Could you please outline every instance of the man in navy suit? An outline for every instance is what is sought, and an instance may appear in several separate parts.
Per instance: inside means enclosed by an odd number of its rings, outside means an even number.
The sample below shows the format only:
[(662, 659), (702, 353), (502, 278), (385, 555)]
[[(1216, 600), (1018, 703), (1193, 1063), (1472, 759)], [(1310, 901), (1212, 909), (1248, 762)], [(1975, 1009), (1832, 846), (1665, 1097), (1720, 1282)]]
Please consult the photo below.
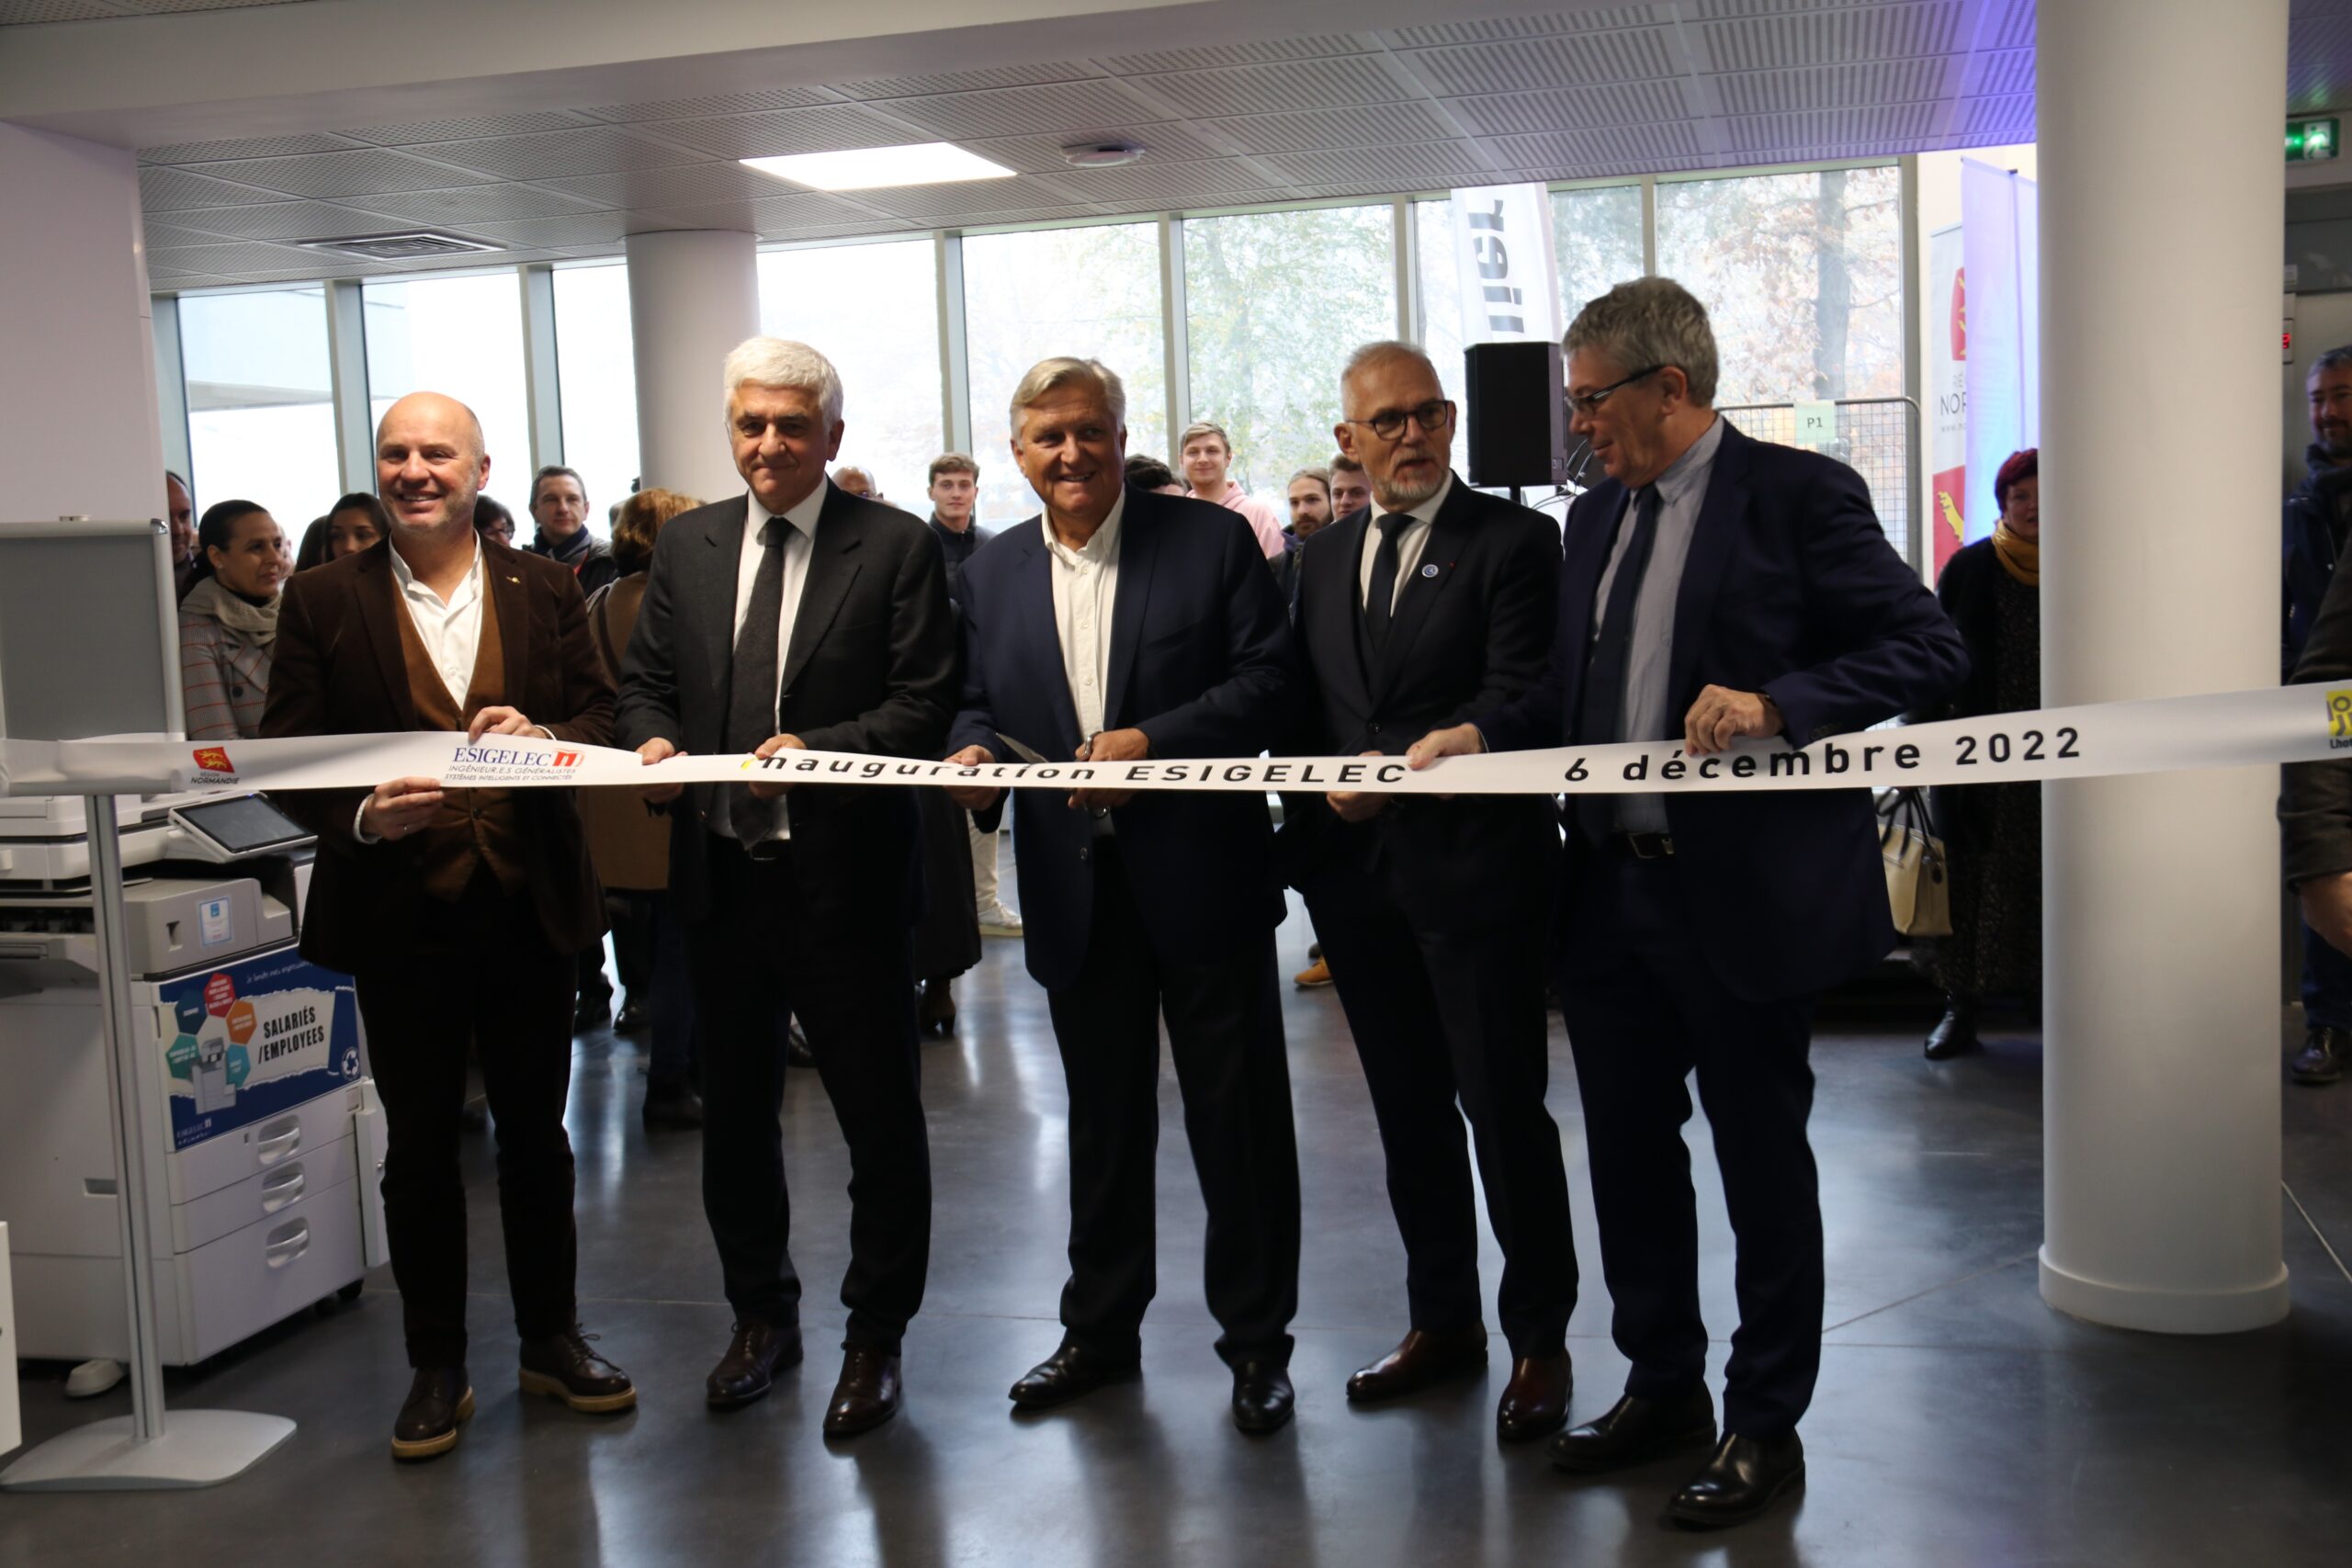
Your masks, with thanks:
[[(1232, 1416), (1244, 1432), (1274, 1431), (1292, 1416), (1288, 1323), (1295, 1310), (1300, 1225), (1295, 1146), (1272, 934), (1284, 913), (1264, 800), (1254, 793), (1112, 791), (1080, 787), (1015, 792), (1017, 865), (1029, 971), (1046, 987), (1069, 1090), (1071, 1224), (1061, 1347), (1010, 1390), (1023, 1408), (1056, 1406), (1136, 1371), (1141, 1319), (1154, 1292), (1154, 1190), (1159, 1022), (1164, 1017), (1207, 1214), (1205, 1292), (1233, 1377)], [(1286, 612), (1247, 523), (1223, 507), (1125, 486), (1125, 394), (1117, 375), (1094, 361), (1055, 357), (1032, 367), (1012, 397), (1012, 455), (1046, 506), (1042, 515), (1002, 531), (966, 563), (959, 586), (967, 672), (949, 760), (973, 765), (1010, 760), (1016, 743), (1044, 757), (1097, 762), (1251, 755), (1278, 743), (1294, 725), (1299, 690)], [(977, 787), (950, 791), (993, 831), (1001, 791)]]
[[(1288, 799), (1281, 846), (1330, 962), (1381, 1131), (1390, 1200), (1405, 1246), (1408, 1328), (1400, 1344), (1348, 1380), (1347, 1397), (1360, 1403), (1403, 1395), (1447, 1378), (1477, 1374), (1487, 1362), (1467, 1116), (1490, 1220), (1505, 1260), (1497, 1305), (1513, 1365), (1496, 1418), (1505, 1440), (1540, 1438), (1564, 1425), (1571, 1384), (1565, 1337), (1577, 1282), (1560, 1134), (1544, 1106), (1549, 1065), (1542, 950), (1560, 835), (1549, 801), (1538, 795), (1442, 799), (1344, 792)], [(1555, 626), (1560, 529), (1543, 513), (1470, 489), (1448, 467), (1455, 413), (1427, 355), (1404, 343), (1374, 343), (1355, 351), (1341, 378), (1340, 446), (1366, 465), (1374, 503), (1319, 532), (1302, 547), (1296, 625), (1315, 700), (1295, 751), (1304, 755), (1397, 754), (1413, 738), (1525, 693), (1546, 671)]]
[[(1616, 1342), (1632, 1364), (1625, 1395), (1602, 1417), (1553, 1439), (1553, 1462), (1572, 1472), (1604, 1472), (1712, 1441), (1713, 1454), (1668, 1505), (1677, 1522), (1702, 1527), (1747, 1519), (1803, 1483), (1798, 1427), (1817, 1377), (1825, 1287), (1817, 1175), (1805, 1131), (1814, 1089), (1808, 1057), (1812, 1008), (1818, 994), (1883, 957), (1894, 942), (1868, 793), (1858, 790), (1573, 796), (1555, 925), (1559, 989), (1578, 1076)], [(1572, 421), (1609, 475), (1577, 502), (1566, 523), (1556, 636), (1547, 675), (1527, 693), (1415, 742), (1414, 764), (1479, 750), (1679, 739), (1691, 755), (1718, 752), (1740, 737), (1784, 737), (1798, 746), (1867, 727), (1943, 696), (1966, 674), (1965, 648), (1926, 587), (1887, 544), (1860, 477), (1825, 456), (1751, 441), (1713, 412), (1717, 353), (1703, 307), (1677, 283), (1655, 276), (1619, 286), (1581, 311), (1566, 337)], [(1736, 1235), (1739, 1321), (1726, 1373), (1721, 1441), (1704, 1378), (1707, 1335), (1699, 1312), (1695, 1204), (1680, 1129), (1692, 1109), (1683, 1080), (1695, 1067)]]

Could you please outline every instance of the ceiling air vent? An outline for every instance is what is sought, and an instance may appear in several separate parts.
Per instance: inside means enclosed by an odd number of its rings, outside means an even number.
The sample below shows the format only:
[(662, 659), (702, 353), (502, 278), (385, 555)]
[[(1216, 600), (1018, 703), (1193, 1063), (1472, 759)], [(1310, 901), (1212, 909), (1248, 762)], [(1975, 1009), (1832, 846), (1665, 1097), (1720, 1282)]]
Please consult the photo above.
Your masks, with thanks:
[(496, 252), (505, 247), (435, 231), (413, 230), (358, 236), (298, 241), (300, 246), (343, 255), (376, 260), (392, 261)]

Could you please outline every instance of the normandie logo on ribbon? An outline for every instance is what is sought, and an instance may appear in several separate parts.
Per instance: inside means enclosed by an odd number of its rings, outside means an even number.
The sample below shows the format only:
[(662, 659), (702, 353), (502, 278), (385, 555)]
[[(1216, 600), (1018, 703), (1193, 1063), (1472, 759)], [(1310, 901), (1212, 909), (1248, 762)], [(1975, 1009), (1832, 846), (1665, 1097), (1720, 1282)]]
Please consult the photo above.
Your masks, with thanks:
[(2328, 713), (2331, 750), (2352, 748), (2352, 688), (2329, 689), (2325, 694)]
[(207, 772), (234, 774), (236, 771), (224, 747), (197, 748), (192, 753), (194, 761), (198, 768)]

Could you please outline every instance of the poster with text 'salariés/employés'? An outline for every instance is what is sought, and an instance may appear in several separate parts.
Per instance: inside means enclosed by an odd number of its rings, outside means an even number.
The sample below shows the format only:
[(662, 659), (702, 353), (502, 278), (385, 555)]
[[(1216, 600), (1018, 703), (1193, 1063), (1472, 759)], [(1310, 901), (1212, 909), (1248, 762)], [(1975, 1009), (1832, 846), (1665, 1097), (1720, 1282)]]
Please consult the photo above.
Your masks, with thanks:
[(287, 952), (233, 962), (164, 983), (157, 987), (174, 1149), (184, 1149), (279, 1113), (358, 1079), (361, 1070), (357, 1011), (350, 980)]

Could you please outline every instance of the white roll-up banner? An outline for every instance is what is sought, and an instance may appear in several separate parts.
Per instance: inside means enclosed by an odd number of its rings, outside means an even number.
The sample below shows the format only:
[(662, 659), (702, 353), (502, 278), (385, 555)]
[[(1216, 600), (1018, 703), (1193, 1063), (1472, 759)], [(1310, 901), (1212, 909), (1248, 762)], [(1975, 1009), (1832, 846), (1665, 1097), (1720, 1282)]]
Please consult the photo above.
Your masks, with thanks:
[(764, 760), (745, 754), (680, 756), (650, 766), (628, 750), (520, 737), (411, 733), (207, 742), (141, 739), (0, 742), (0, 795), (52, 795), (364, 788), (398, 777), (430, 777), (450, 786), (632, 786), (701, 782), (884, 786), (929, 784), (1124, 790), (1341, 791), (1436, 795), (1665, 793), (1913, 786), (2066, 779), (2352, 758), (2352, 686), (2305, 685), (2047, 709), (1862, 731), (1793, 748), (1781, 741), (1739, 740), (1729, 750), (1695, 758), (1675, 742), (1565, 748), (1454, 757), (1415, 771), (1400, 757), (1250, 757), (959, 765), (934, 760), (786, 749)]

